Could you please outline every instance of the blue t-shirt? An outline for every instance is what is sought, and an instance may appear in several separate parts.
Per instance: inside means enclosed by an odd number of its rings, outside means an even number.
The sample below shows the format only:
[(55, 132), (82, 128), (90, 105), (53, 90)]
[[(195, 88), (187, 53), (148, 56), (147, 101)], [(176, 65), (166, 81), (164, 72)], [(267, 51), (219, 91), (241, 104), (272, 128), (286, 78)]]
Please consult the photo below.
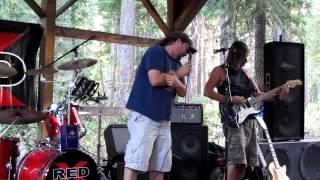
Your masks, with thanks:
[(130, 109), (140, 113), (156, 121), (169, 120), (171, 113), (171, 109), (175, 99), (176, 93), (175, 89), (167, 86), (151, 86), (148, 75), (148, 70), (155, 69), (161, 72), (175, 71), (181, 66), (180, 59), (175, 59), (169, 56), (167, 52), (161, 45), (156, 45), (151, 47), (147, 50), (142, 58), (139, 66), (137, 70), (135, 79), (133, 85), (126, 107)]

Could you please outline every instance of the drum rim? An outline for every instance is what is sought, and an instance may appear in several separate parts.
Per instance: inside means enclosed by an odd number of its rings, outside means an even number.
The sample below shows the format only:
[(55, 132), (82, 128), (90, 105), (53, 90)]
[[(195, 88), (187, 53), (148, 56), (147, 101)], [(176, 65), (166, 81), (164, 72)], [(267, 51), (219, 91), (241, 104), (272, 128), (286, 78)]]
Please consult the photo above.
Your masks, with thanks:
[[(51, 147), (45, 146), (46, 147), (42, 147), (34, 149), (27, 153), (21, 160), (18, 165), (17, 167), (16, 165), (16, 179), (19, 180), (20, 176), (20, 173), (22, 169), (22, 165), (29, 156), (34, 152), (36, 152), (40, 150), (46, 149), (50, 149), (54, 150), (56, 154), (55, 154), (46, 161), (45, 165), (46, 166), (41, 169), (41, 170), (45, 172), (48, 170), (51, 164), (61, 153), (60, 151), (56, 149)], [(45, 175), (45, 173), (42, 173), (41, 176)]]

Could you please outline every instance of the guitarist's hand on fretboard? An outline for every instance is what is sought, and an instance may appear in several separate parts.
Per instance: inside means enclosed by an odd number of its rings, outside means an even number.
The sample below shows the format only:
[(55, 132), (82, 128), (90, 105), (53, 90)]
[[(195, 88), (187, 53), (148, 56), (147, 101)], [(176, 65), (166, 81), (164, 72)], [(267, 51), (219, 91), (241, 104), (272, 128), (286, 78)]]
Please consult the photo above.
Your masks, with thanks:
[(287, 98), (289, 94), (289, 90), (290, 88), (289, 87), (285, 85), (285, 87), (284, 85), (281, 89), (281, 91), (279, 95), (279, 99), (282, 100), (286, 99)]

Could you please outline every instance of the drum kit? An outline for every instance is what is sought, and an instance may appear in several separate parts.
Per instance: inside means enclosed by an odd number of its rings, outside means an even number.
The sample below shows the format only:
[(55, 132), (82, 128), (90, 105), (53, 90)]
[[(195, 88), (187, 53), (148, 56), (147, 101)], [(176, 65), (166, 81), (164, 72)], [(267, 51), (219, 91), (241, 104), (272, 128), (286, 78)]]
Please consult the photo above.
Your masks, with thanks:
[[(86, 129), (80, 120), (77, 109), (76, 101), (86, 101), (93, 100), (97, 102), (108, 99), (105, 97), (93, 97), (96, 93), (100, 84), (81, 75), (81, 70), (94, 65), (98, 61), (91, 59), (79, 59), (66, 62), (57, 66), (58, 70), (75, 71), (75, 75), (69, 85), (63, 102), (51, 105), (49, 109), (44, 112), (18, 108), (6, 110), (0, 110), (0, 124), (6, 124), (9, 126), (0, 132), (0, 180), (25, 180), (34, 179), (38, 180), (51, 179), (107, 179), (103, 173), (103, 169), (100, 166), (100, 144), (101, 122), (101, 113), (99, 117), (99, 126), (97, 152), (97, 163), (87, 154), (78, 149), (68, 150), (62, 150), (61, 145), (61, 126), (66, 125), (72, 125), (77, 126), (78, 140), (85, 135)], [(13, 125), (17, 125), (34, 123), (43, 121), (49, 140), (40, 141), (36, 148), (27, 153), (18, 163), (17, 158), (19, 155), (19, 139), (12, 137), (5, 137), (4, 135), (9, 128)], [(15, 68), (0, 64), (0, 78), (13, 76), (18, 73)], [(57, 70), (48, 70), (47, 68), (41, 69), (26, 70), (25, 75), (30, 76), (43, 75), (49, 73), (55, 73)]]

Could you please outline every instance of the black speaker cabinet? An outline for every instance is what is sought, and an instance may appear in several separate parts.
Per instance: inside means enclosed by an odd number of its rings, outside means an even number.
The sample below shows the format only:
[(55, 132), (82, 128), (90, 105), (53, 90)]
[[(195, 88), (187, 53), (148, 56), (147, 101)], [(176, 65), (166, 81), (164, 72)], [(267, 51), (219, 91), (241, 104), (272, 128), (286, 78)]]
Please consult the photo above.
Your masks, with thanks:
[[(264, 102), (264, 118), (267, 124), (271, 137), (273, 141), (299, 140), (304, 138), (304, 85), (291, 89), (288, 98), (282, 102), (276, 98), (273, 102)], [(279, 42), (271, 42), (264, 45), (264, 82), (266, 91), (273, 89), (285, 83), (289, 80), (299, 80), (304, 81), (304, 45), (299, 43)]]
[(173, 164), (171, 172), (171, 179), (178, 180), (195, 180), (206, 179), (207, 173), (206, 165), (208, 156), (208, 126), (192, 125), (176, 125), (172, 125), (172, 136), (173, 148), (172, 146), (173, 154)]
[[(277, 157), (281, 166), (285, 165), (287, 169), (287, 174), (291, 180), (303, 180), (320, 179), (320, 141), (310, 140), (302, 140), (304, 141), (280, 142), (273, 142), (274, 146)], [(260, 146), (264, 155), (265, 159), (268, 165), (273, 160), (268, 143), (264, 142), (260, 142)]]
[[(165, 175), (165, 179), (180, 180), (194, 180), (205, 179), (207, 175), (206, 165), (207, 161), (208, 151), (208, 130), (207, 126), (196, 125), (192, 125), (188, 124), (186, 125), (178, 124), (171, 126), (172, 138), (172, 143), (173, 163), (172, 167), (171, 172)], [(122, 179), (123, 175), (124, 159), (123, 161), (125, 147), (129, 138), (129, 133), (126, 125), (121, 125), (109, 125), (104, 132), (104, 136), (106, 143), (107, 148), (108, 158), (111, 161), (117, 162), (116, 179)], [(146, 173), (139, 175), (138, 180), (147, 180), (148, 177)]]

